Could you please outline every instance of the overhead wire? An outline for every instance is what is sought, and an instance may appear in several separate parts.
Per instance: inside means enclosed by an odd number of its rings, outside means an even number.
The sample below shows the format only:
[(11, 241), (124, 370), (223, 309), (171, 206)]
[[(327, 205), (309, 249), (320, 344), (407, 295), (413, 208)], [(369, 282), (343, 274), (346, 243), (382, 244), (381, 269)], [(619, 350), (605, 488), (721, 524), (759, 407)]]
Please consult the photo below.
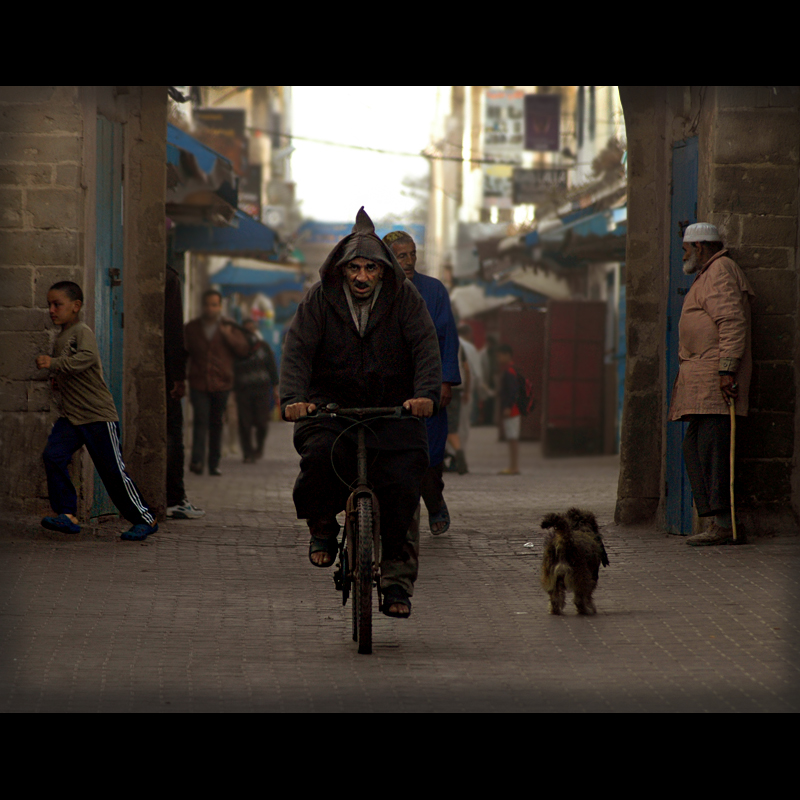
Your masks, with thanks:
[[(256, 131), (264, 135), (280, 137), (330, 146), (404, 157), (424, 158), (431, 160), (453, 161), (464, 163), (474, 163), (492, 165), (508, 165), (520, 167), (523, 165), (514, 160), (466, 158), (462, 156), (450, 156), (427, 153), (423, 151), (414, 153), (410, 152), (391, 150), (360, 145), (335, 142), (278, 131), (272, 131), (254, 126), (247, 126), (246, 129), (250, 131)], [(555, 169), (566, 169), (578, 166), (589, 166), (592, 162), (574, 162), (569, 164), (551, 167)]]

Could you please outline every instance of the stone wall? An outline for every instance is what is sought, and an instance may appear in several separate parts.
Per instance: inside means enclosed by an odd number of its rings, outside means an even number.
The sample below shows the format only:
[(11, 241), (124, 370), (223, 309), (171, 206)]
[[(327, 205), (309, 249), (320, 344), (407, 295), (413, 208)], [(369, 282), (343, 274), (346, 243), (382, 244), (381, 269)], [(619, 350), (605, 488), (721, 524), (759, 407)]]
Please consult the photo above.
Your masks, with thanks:
[(628, 137), (628, 172), (627, 331), (629, 344), (621, 452), (621, 467), (616, 520), (625, 524), (653, 518), (663, 500), (664, 438), (666, 398), (664, 354), (665, 306), (669, 251), (668, 237), (672, 143), (696, 134), (699, 140), (698, 219), (717, 223), (731, 254), (751, 280), (757, 296), (753, 305), (754, 378), (750, 396), (751, 414), (737, 428), (737, 509), (755, 534), (793, 528), (800, 503), (800, 473), (795, 465), (798, 440), (797, 374), (800, 261), (798, 257), (798, 195), (800, 191), (800, 87), (620, 87)]
[(83, 120), (77, 99), (78, 87), (0, 87), (0, 287), (0, 488), (0, 504), (6, 508), (33, 510), (47, 509), (47, 489), (40, 457), (54, 418), (46, 372), (35, 369), (35, 356), (49, 352), (55, 333), (46, 310), (47, 288), (58, 280), (82, 281), (84, 198), (81, 183)]
[(719, 227), (735, 261), (744, 269), (756, 293), (752, 307), (754, 372), (748, 419), (737, 428), (737, 470), (736, 491), (743, 508), (749, 508), (748, 523), (757, 531), (783, 527), (792, 505), (798, 510), (800, 496), (793, 490), (797, 416), (798, 293), (798, 194), (800, 190), (800, 87), (717, 87), (711, 95), (710, 121), (713, 150), (708, 189), (708, 218)]
[(655, 87), (619, 87), (624, 110), (628, 142), (628, 223), (626, 265), (626, 333), (627, 347), (625, 389), (620, 447), (620, 475), (615, 519), (618, 523), (627, 524), (651, 520), (655, 515), (661, 495), (660, 485), (662, 444), (663, 346), (665, 323), (664, 288), (669, 256), (669, 205), (664, 203), (663, 191), (664, 181), (669, 181), (670, 158), (666, 138), (666, 95)]
[(126, 186), (124, 296), (125, 318), (124, 356), (125, 363), (123, 449), (126, 463), (143, 496), (159, 516), (164, 513), (166, 497), (166, 400), (163, 358), (164, 302), (164, 286), (166, 270), (166, 130), (167, 98), (166, 87), (130, 87), (129, 103), (130, 111), (126, 127), (125, 165)]
[[(96, 114), (124, 124), (124, 257), (123, 280), (125, 323), (123, 366), (123, 457), (145, 498), (159, 515), (164, 510), (166, 437), (163, 361), (163, 306), (166, 253), (165, 208), (167, 87), (0, 87), (0, 287), (0, 477), (0, 508), (35, 513), (48, 509), (47, 490), (41, 455), (56, 412), (51, 405), (47, 373), (36, 369), (34, 359), (39, 353), (49, 353), (56, 333), (47, 315), (46, 292), (55, 281), (69, 279), (82, 284), (86, 301), (83, 318), (94, 330), (97, 326), (93, 309), (96, 223)], [(91, 504), (93, 470), (88, 458), (76, 455), (72, 471), (79, 493), (79, 511), (84, 518)]]

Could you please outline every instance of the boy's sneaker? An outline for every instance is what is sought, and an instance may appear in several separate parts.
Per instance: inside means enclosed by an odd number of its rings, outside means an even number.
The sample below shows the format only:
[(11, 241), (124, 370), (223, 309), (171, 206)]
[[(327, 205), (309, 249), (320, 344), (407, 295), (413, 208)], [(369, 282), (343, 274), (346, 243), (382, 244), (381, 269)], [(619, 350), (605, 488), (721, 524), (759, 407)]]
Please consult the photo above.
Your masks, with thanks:
[(180, 504), (178, 504), (167, 508), (167, 519), (196, 519), (205, 516), (205, 511), (195, 507), (185, 498)]
[(159, 530), (157, 523), (152, 526), (142, 523), (135, 525), (129, 530), (121, 534), (121, 539), (128, 541), (142, 541)]
[(72, 522), (66, 514), (61, 514), (55, 517), (46, 517), (41, 520), (41, 525), (47, 529), (63, 533), (76, 534), (81, 530), (80, 526)]

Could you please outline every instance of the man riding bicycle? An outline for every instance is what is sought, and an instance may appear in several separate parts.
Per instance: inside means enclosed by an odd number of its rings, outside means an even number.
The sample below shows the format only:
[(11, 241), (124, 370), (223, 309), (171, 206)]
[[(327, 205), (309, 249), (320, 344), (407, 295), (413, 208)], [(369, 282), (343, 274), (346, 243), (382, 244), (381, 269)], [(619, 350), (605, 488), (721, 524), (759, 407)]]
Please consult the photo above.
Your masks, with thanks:
[[(311, 533), (309, 560), (317, 567), (331, 567), (336, 557), (339, 526), (335, 516), (344, 509), (356, 471), (355, 435), (348, 420), (306, 418), (314, 409), (332, 402), (346, 408), (404, 406), (416, 417), (428, 417), (439, 405), (441, 383), (441, 364), (437, 335), (422, 297), (405, 275), (389, 247), (376, 235), (371, 221), (362, 206), (351, 234), (336, 245), (319, 271), (321, 280), (313, 286), (300, 304), (287, 334), (282, 356), (280, 386), (282, 417), (295, 423), (294, 444), (302, 459), (293, 494), (298, 519), (306, 519)], [(368, 425), (369, 479), (379, 500), (382, 547), (381, 582), (384, 613), (392, 617), (408, 618), (418, 567), (416, 555), (405, 539), (419, 502), (421, 481), (429, 463), (426, 428), (419, 419), (395, 424), (378, 418)]]

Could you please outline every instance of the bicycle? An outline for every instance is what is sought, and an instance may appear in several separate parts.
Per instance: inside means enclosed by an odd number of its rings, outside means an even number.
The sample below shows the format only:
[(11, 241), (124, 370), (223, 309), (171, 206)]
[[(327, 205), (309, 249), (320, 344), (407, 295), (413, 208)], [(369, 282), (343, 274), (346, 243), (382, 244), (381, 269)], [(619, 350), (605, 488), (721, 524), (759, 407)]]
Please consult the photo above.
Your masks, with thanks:
[(353, 408), (339, 408), (337, 404), (330, 403), (309, 413), (309, 419), (339, 418), (352, 421), (357, 430), (357, 479), (346, 506), (345, 534), (339, 546), (338, 559), (333, 577), (337, 591), (343, 592), (342, 605), (346, 605), (352, 591), (354, 595), (352, 607), (352, 638), (358, 645), (358, 654), (372, 654), (372, 587), (377, 587), (379, 612), (383, 610), (383, 599), (380, 586), (381, 541), (380, 536), (380, 511), (377, 497), (368, 484), (365, 427), (367, 421), (374, 419), (418, 419), (403, 407)]

